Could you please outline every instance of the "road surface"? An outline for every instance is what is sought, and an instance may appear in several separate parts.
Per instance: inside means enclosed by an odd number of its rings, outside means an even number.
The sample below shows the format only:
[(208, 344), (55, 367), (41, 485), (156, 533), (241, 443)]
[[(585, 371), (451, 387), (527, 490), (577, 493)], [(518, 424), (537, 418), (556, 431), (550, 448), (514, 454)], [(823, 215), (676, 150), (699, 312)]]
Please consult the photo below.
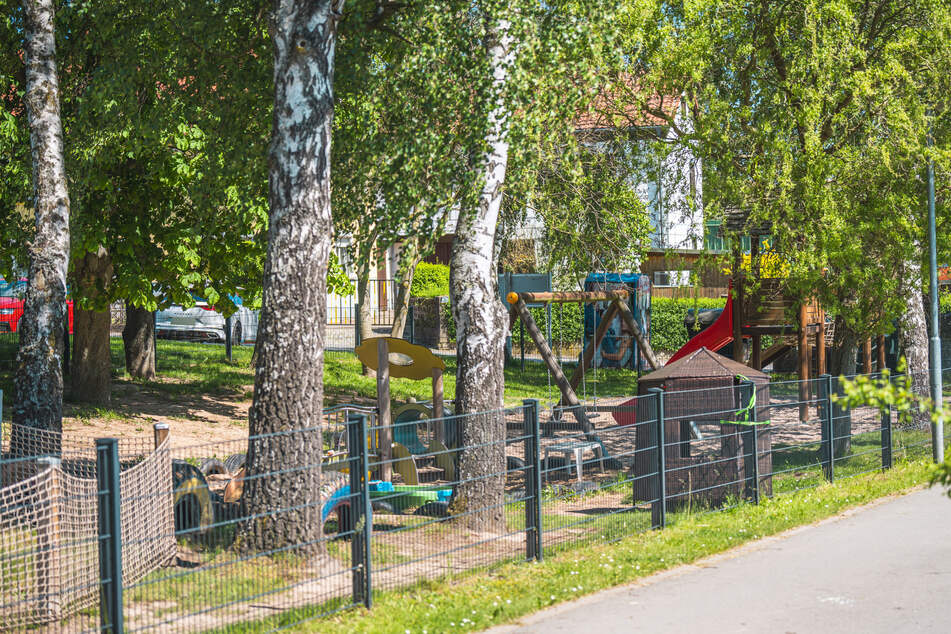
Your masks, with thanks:
[(825, 521), (762, 540), (705, 560), (652, 576), (641, 583), (608, 590), (525, 617), (517, 624), (494, 628), (490, 633), (607, 633), (764, 632), (792, 633), (821, 632), (951, 632), (951, 501), (935, 488), (891, 499)]

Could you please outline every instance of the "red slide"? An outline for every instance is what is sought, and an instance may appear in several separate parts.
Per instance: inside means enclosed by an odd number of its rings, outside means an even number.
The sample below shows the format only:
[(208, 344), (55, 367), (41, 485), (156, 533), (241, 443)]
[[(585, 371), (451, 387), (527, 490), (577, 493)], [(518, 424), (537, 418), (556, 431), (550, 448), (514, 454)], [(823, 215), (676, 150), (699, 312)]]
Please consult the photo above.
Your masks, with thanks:
[(667, 363), (669, 364), (703, 347), (715, 352), (733, 341), (732, 289), (730, 289), (724, 310), (714, 323), (693, 337), (680, 349), (673, 355)]

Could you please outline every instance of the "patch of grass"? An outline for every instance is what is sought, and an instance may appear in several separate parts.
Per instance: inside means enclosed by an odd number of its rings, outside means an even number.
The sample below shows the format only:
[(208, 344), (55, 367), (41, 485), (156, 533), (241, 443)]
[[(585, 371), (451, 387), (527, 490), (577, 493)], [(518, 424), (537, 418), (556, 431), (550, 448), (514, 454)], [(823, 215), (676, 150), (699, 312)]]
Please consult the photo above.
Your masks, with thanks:
[[(931, 472), (926, 460), (902, 462), (886, 473), (875, 473), (823, 485), (805, 492), (766, 499), (758, 506), (743, 504), (718, 513), (679, 513), (674, 524), (661, 531), (647, 531), (621, 539), (613, 544), (597, 543), (616, 538), (618, 526), (603, 526), (602, 534), (583, 547), (548, 548), (544, 562), (527, 564), (503, 564), (490, 575), (473, 573), (452, 579), (424, 581), (408, 589), (376, 593), (374, 610), (351, 609), (323, 619), (297, 623), (325, 610), (317, 606), (283, 613), (262, 621), (229, 627), (230, 631), (256, 631), (296, 623), (295, 632), (438, 632), (450, 630), (474, 631), (513, 620), (539, 609), (624, 583), (743, 544), (752, 540), (829, 517), (843, 510), (926, 483)], [(617, 517), (629, 520), (637, 514), (629, 513)]]
[[(326, 394), (343, 401), (348, 396), (357, 396), (369, 399), (376, 399), (376, 378), (361, 375), (361, 365), (352, 353), (328, 351), (325, 355), (325, 373), (324, 382)], [(520, 404), (523, 399), (536, 398), (544, 401), (560, 399), (560, 392), (552, 379), (550, 388), (546, 365), (536, 362), (526, 362), (524, 372), (517, 363), (505, 368), (505, 402), (508, 406)], [(585, 389), (578, 389), (579, 398), (583, 398), (586, 392), (589, 399), (595, 396), (621, 396), (637, 394), (637, 381), (635, 372), (623, 369), (599, 369), (596, 373), (590, 369), (585, 375)], [(432, 399), (432, 390), (430, 381), (414, 381), (407, 379), (391, 379), (391, 395), (394, 400), (405, 401), (412, 397), (420, 401), (427, 401)], [(454, 398), (455, 388), (456, 358), (445, 356), (446, 370), (444, 380), (444, 392), (447, 399)], [(563, 365), (564, 372), (570, 376), (576, 364), (567, 363)]]

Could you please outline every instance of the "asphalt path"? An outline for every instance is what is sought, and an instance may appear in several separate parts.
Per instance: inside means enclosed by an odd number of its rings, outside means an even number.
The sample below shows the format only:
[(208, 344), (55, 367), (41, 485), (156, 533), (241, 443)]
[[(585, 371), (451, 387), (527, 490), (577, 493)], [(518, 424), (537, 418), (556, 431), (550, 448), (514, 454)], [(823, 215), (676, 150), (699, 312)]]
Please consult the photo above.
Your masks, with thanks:
[(640, 583), (611, 589), (525, 617), (517, 624), (494, 628), (489, 632), (559, 633), (614, 632), (671, 633), (701, 632), (856, 633), (897, 632), (951, 632), (951, 501), (937, 489), (925, 489), (857, 509), (823, 522), (757, 541), (725, 553), (649, 577)]

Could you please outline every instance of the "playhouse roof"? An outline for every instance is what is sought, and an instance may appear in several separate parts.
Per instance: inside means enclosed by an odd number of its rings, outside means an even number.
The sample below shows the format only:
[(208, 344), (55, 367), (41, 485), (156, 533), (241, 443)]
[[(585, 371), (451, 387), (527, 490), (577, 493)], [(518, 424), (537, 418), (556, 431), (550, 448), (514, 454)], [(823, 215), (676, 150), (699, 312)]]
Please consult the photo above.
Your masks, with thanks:
[(743, 376), (755, 382), (764, 382), (769, 381), (767, 375), (759, 371), (702, 347), (696, 351), (655, 371), (641, 377), (640, 383), (659, 383), (674, 379), (728, 378), (732, 379), (739, 375)]

